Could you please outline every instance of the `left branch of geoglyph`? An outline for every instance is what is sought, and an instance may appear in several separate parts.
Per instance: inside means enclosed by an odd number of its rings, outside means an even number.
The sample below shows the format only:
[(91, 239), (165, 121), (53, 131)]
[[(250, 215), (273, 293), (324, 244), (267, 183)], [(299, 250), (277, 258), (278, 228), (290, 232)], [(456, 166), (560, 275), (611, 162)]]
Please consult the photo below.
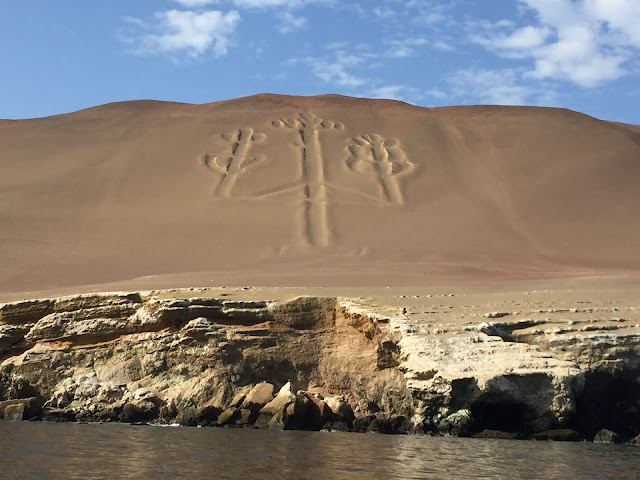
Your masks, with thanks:
[(265, 157), (261, 154), (250, 156), (250, 151), (253, 144), (261, 142), (266, 139), (266, 135), (262, 133), (257, 133), (251, 128), (243, 128), (228, 134), (222, 134), (221, 137), (225, 140), (231, 143), (231, 151), (229, 156), (215, 156), (211, 154), (205, 154), (204, 159), (205, 165), (221, 174), (221, 178), (216, 190), (216, 194), (221, 197), (229, 197), (239, 175), (245, 172), (247, 168), (263, 161)]

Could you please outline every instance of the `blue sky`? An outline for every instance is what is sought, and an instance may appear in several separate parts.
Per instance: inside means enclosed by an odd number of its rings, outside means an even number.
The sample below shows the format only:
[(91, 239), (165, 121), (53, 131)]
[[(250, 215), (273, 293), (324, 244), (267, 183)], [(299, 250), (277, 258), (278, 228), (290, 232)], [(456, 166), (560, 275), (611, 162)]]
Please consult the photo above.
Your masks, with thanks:
[(0, 118), (28, 118), (63, 113), (109, 102), (136, 99), (151, 99), (204, 103), (265, 92), (302, 95), (331, 93), (376, 98), (392, 98), (423, 106), (471, 104), (537, 105), (566, 107), (605, 119), (640, 124), (640, 0), (631, 0), (271, 0), (0, 0)]

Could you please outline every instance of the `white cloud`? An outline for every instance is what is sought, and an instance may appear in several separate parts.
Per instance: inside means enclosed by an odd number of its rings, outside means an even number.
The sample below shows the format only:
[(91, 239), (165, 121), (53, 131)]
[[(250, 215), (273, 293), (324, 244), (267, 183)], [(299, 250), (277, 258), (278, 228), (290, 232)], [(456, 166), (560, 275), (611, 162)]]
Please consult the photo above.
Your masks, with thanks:
[(640, 3), (636, 0), (585, 0), (585, 10), (588, 16), (602, 22), (606, 22), (609, 29), (616, 31), (623, 35), (628, 43), (640, 48)]
[(280, 19), (281, 23), (277, 29), (282, 33), (289, 33), (301, 29), (305, 26), (307, 21), (305, 17), (298, 16), (289, 11), (285, 11), (278, 15), (279, 20)]
[(626, 72), (623, 66), (626, 59), (625, 55), (602, 48), (592, 30), (582, 26), (573, 26), (564, 29), (558, 33), (558, 40), (552, 43), (536, 49), (534, 53), (535, 67), (533, 71), (529, 72), (529, 76), (542, 79), (546, 78), (567, 79), (583, 87), (593, 87), (609, 80), (614, 80), (623, 76)]
[(177, 3), (185, 7), (191, 8), (196, 7), (200, 7), (216, 3), (218, 3), (218, 0), (173, 0)]
[(210, 50), (217, 56), (224, 56), (227, 52), (229, 40), (241, 18), (236, 10), (225, 13), (216, 10), (200, 12), (188, 11), (170, 10), (156, 13), (156, 22), (152, 25), (144, 24), (145, 29), (149, 31), (135, 39), (130, 39), (128, 43), (138, 43), (134, 53), (147, 54), (185, 52), (194, 58)]
[(478, 38), (479, 42), (489, 47), (499, 49), (530, 49), (542, 46), (551, 33), (550, 28), (542, 27), (527, 26), (517, 29), (508, 35), (502, 34), (495, 37), (489, 40)]
[(536, 24), (517, 27), (506, 21), (484, 27), (485, 32), (474, 36), (474, 41), (507, 58), (530, 59), (534, 64), (527, 74), (528, 78), (566, 80), (583, 87), (595, 87), (605, 82), (617, 79), (628, 73), (628, 63), (640, 49), (640, 3), (636, 0), (516, 0), (527, 10), (536, 16)]

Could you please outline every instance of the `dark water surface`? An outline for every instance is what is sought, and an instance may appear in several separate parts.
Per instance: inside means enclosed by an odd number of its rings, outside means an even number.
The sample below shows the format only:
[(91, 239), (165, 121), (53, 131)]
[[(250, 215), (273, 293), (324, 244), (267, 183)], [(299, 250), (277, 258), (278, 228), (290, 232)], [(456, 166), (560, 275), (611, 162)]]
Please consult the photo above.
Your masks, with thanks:
[(285, 432), (207, 428), (167, 428), (142, 426), (21, 423), (0, 422), (0, 479), (156, 479), (176, 478), (199, 479), (265, 479), (274, 478), (305, 479), (536, 479), (640, 479), (640, 447), (546, 442), (489, 440), (360, 434)]

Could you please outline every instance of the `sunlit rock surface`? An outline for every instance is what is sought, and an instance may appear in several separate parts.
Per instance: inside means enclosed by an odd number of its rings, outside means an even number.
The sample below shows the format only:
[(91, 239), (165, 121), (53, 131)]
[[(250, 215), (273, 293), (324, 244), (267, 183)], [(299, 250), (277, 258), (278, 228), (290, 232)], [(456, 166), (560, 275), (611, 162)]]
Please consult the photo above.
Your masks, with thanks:
[(567, 431), (566, 438), (592, 438), (605, 427), (626, 441), (640, 433), (640, 357), (639, 310), (634, 307), (583, 305), (579, 308), (521, 308), (517, 311), (484, 311), (479, 305), (446, 305), (440, 296), (440, 310), (417, 313), (418, 304), (405, 307), (379, 305), (370, 298), (300, 296), (285, 300), (265, 298), (212, 296), (206, 289), (92, 294), (0, 304), (0, 416), (9, 420), (110, 421), (180, 423), (186, 425), (254, 426), (265, 428), (347, 430), (392, 433), (420, 433), (507, 438), (552, 435), (544, 432)]

